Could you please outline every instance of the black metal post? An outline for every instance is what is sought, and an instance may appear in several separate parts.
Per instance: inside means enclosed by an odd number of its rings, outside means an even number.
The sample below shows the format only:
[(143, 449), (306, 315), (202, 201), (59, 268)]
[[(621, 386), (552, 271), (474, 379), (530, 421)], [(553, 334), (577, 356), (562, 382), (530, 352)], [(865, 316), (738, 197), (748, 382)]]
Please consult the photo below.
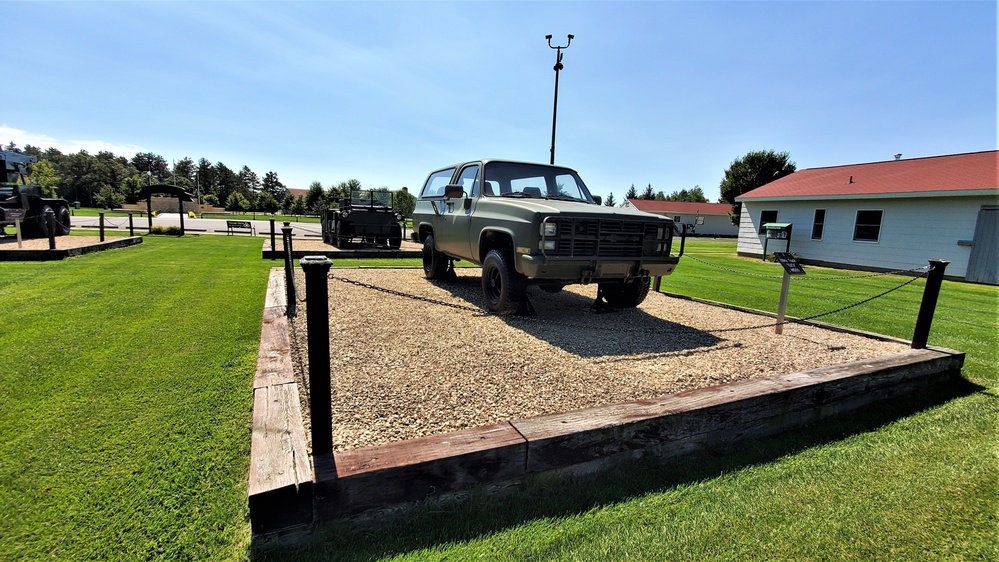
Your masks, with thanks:
[(130, 237), (134, 237), (134, 230), (133, 213), (129, 212), (128, 214), (129, 228), (129, 235)]
[(556, 64), (553, 68), (555, 72), (555, 79), (553, 113), (552, 133), (550, 155), (550, 164), (554, 165), (557, 111), (558, 92), (559, 82), (559, 71), (564, 68), (561, 62), (563, 55), (560, 50), (568, 47), (575, 35), (569, 34), (567, 45), (563, 46), (552, 46), (551, 42), (552, 36), (547, 34), (546, 38), (550, 48), (557, 50)]
[(276, 250), (275, 241), (276, 234), (275, 229), (275, 219), (271, 217), (270, 221), (270, 242), (272, 257)]
[(105, 230), (104, 221), (105, 215), (102, 211), (99, 214), (99, 238), (101, 242), (105, 242)]
[(181, 236), (184, 236), (185, 232), (185, 225), (183, 200), (179, 194), (178, 196), (179, 212)]
[(48, 209), (44, 215), (43, 222), (49, 242), (49, 249), (52, 250), (56, 249), (55, 234), (56, 229), (55, 226), (55, 214), (52, 209)]
[(293, 257), (292, 240), (292, 229), (289, 222), (285, 222), (282, 229), (286, 282), (286, 289), (287, 305), (286, 314), (290, 317), (294, 316), (296, 312), (296, 294), (294, 282)]
[(936, 259), (929, 259), (930, 268), (927, 274), (927, 278), (910, 348), (923, 350), (926, 346), (946, 266), (951, 262), (946, 260)]
[(328, 283), (327, 276), (332, 264), (331, 260), (324, 256), (305, 256), (299, 262), (305, 274), (306, 307), (308, 336), (307, 343), (311, 430), (313, 455), (332, 454), (331, 387), (330, 360), (330, 332), (328, 302)]

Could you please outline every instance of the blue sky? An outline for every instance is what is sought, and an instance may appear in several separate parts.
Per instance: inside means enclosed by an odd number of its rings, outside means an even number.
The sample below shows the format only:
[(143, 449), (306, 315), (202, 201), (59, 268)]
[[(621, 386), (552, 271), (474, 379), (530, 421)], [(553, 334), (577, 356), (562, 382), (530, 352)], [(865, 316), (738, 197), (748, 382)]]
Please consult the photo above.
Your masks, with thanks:
[(997, 3), (993, 2), (292, 2), (4, 3), (4, 101), (0, 115), (0, 141), (94, 152), (106, 149), (130, 157), (137, 151), (153, 151), (169, 160), (204, 157), (236, 169), (248, 164), (259, 176), (274, 170), (289, 188), (359, 179), (365, 187), (418, 188), (432, 169), (461, 161), (489, 157), (548, 162), (550, 149), (555, 56), (544, 37), (564, 45), (567, 33), (575, 36), (564, 57), (559, 87), (556, 163), (576, 168), (595, 194), (620, 198), (631, 184), (667, 193), (699, 185), (714, 202), (725, 168), (752, 149), (787, 150), (800, 169), (875, 161), (997, 149)]

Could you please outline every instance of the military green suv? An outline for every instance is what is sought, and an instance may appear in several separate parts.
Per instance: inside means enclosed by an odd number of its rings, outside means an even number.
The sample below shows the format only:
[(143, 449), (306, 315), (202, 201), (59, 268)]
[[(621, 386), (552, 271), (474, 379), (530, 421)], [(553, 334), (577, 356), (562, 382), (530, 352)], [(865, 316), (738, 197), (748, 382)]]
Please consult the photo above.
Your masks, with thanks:
[(599, 198), (592, 197), (575, 170), (558, 166), (499, 160), (480, 160), (443, 168), (430, 173), (419, 195), (413, 216), (414, 235), (423, 245), (423, 264), (426, 277), (435, 281), (453, 275), (453, 260), (466, 260), (482, 266), (482, 286), (489, 310), (500, 314), (529, 312), (526, 289), (531, 283), (546, 291), (557, 292), (570, 283), (597, 283), (599, 288), (596, 305), (624, 308), (638, 306), (647, 296), (651, 277), (668, 275), (674, 270), (682, 253), (682, 235), (679, 255), (671, 255), (675, 226), (671, 219), (627, 208), (601, 206)]

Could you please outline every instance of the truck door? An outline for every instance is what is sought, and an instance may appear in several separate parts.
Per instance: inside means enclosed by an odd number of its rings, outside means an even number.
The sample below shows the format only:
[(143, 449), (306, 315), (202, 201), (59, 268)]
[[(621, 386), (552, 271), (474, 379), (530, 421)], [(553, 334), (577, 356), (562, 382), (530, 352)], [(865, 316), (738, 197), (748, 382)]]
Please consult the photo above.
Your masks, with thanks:
[(437, 238), (438, 249), (448, 254), (466, 259), (472, 257), (471, 250), (470, 232), (471, 214), (473, 207), (472, 202), (479, 196), (479, 164), (471, 164), (461, 169), (455, 183), (463, 185), (466, 197), (447, 200), (442, 216), (443, 224)]

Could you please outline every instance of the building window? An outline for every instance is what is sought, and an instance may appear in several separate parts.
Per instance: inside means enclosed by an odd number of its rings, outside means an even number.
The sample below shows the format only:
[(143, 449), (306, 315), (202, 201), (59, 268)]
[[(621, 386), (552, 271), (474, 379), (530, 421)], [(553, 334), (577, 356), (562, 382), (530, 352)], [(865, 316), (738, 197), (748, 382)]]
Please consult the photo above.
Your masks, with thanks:
[(816, 209), (814, 212), (813, 224), (811, 238), (814, 240), (821, 240), (822, 238), (825, 214), (825, 209)]
[(857, 210), (853, 241), (863, 241), (878, 242), (879, 238), (883, 214), (883, 210)]
[(759, 227), (758, 233), (763, 235), (766, 231), (765, 226), (766, 224), (776, 222), (778, 217), (778, 210), (765, 210), (761, 211)]
[(679, 223), (680, 223), (682, 218), (680, 215), (677, 215), (673, 217), (674, 222)]

